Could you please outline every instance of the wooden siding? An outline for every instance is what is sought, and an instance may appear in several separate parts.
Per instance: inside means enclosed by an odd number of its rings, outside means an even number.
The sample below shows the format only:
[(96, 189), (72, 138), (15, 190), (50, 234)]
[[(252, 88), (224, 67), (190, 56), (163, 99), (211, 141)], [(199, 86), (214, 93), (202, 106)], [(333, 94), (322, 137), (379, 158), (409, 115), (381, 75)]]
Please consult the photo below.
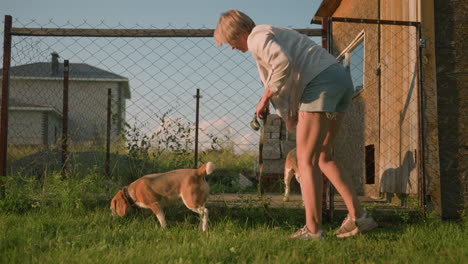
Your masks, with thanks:
[(393, 193), (417, 193), (417, 172), (415, 158), (418, 148), (418, 137), (419, 133), (418, 118), (418, 92), (417, 43), (416, 28), (407, 26), (382, 26), (380, 46), (381, 52), (381, 95), (380, 107), (381, 111), (380, 116), (381, 123), (380, 134), (380, 165), (381, 191)]
[(420, 21), (420, 6), (419, 4), (420, 0), (380, 0), (380, 19), (385, 20), (413, 21)]
[[(372, 196), (378, 196), (380, 192), (401, 193), (418, 193), (418, 171), (415, 161), (418, 151), (418, 108), (417, 39), (415, 27), (409, 26), (384, 25), (334, 22), (333, 27), (333, 55), (339, 55), (360, 32), (364, 31), (364, 89), (356, 96), (344, 122), (342, 131), (339, 136), (335, 148), (337, 157), (343, 164), (347, 171), (351, 173), (360, 193)], [(337, 17), (413, 21), (417, 21), (419, 9), (417, 1), (382, 1), (379, 8), (378, 1), (366, 0), (343, 0), (332, 16)], [(365, 184), (365, 148), (369, 145), (375, 145), (375, 172), (378, 177), (373, 184)]]
[[(382, 76), (381, 89), (381, 110), (380, 117), (381, 121), (380, 152), (380, 171), (381, 191), (393, 193), (418, 193), (418, 172), (415, 160), (418, 152), (418, 137), (419, 133), (418, 118), (418, 92), (419, 86), (417, 59), (417, 32), (415, 27), (399, 26), (382, 26), (381, 33), (381, 72)], [(384, 20), (419, 21), (419, 0), (380, 0), (380, 18)]]

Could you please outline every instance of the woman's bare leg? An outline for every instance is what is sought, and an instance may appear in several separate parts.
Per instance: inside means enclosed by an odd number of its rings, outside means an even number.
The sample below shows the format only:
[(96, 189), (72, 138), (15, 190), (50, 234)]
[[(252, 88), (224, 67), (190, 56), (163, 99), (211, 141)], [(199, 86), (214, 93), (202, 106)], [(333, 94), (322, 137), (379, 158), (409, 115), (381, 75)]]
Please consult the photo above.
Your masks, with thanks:
[(321, 171), (319, 165), (319, 159), (323, 143), (329, 129), (329, 121), (326, 117), (325, 113), (299, 112), (299, 118), (296, 133), (296, 141), (298, 165), (301, 176), (301, 189), (305, 210), (306, 225), (310, 232), (316, 233), (321, 229), (322, 205), (322, 180)]
[(332, 147), (337, 135), (345, 113), (338, 113), (335, 119), (329, 121), (328, 130), (325, 137), (319, 159), (319, 166), (321, 170), (334, 186), (343, 199), (351, 217), (358, 218), (362, 216), (364, 212), (353, 185), (350, 175), (344, 172), (340, 165), (332, 158), (331, 151)]

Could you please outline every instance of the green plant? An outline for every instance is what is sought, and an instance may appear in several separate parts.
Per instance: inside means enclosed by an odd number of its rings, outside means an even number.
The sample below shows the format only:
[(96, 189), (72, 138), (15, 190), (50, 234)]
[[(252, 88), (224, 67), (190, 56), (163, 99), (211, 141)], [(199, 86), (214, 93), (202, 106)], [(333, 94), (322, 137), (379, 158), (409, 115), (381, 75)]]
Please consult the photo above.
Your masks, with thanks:
[(141, 175), (146, 172), (145, 167), (162, 171), (182, 167), (189, 167), (193, 162), (193, 131), (192, 124), (183, 120), (182, 118), (174, 118), (170, 117), (170, 111), (168, 111), (157, 117), (160, 125), (154, 132), (150, 134), (142, 132), (143, 126), (135, 124), (132, 126), (126, 122), (124, 131), (127, 147), (128, 155), (133, 164), (130, 166), (140, 171), (136, 174)]
[(151, 143), (155, 136), (154, 134), (150, 136), (144, 133), (142, 133), (140, 128), (135, 124), (132, 126), (125, 122), (125, 133), (126, 137), (128, 154), (130, 158), (137, 159), (148, 159), (150, 156)]
[(55, 208), (67, 211), (80, 210), (84, 210), (84, 204), (96, 204), (98, 199), (109, 196), (115, 189), (111, 189), (106, 183), (105, 176), (91, 170), (86, 174), (74, 173), (63, 175), (58, 172), (52, 172), (46, 175), (41, 179), (29, 176), (17, 175), (6, 177), (5, 186), (5, 195), (4, 199), (0, 199), (0, 211), (21, 214), (36, 210)]
[(376, 203), (370, 203), (372, 204), (367, 204), (363, 205), (364, 210), (365, 210), (373, 216), (377, 215), (377, 210), (378, 204)]
[(211, 150), (216, 151), (220, 151), (234, 153), (234, 149), (235, 145), (234, 141), (230, 138), (232, 137), (231, 132), (229, 129), (224, 129), (221, 137), (216, 136), (215, 134), (204, 131), (203, 130), (210, 140), (210, 144)]
[(180, 118), (171, 118), (169, 115), (171, 111), (166, 111), (162, 116), (158, 117), (160, 125), (156, 131), (151, 138), (154, 142), (154, 150), (156, 154), (160, 154), (164, 151), (168, 151), (176, 153), (184, 153), (191, 152), (193, 147), (194, 140), (194, 136), (192, 134), (193, 128), (191, 123)]
[(5, 195), (0, 201), (0, 210), (3, 211), (18, 213), (23, 213), (29, 210), (34, 207), (34, 201), (32, 195), (36, 193), (39, 188), (39, 184), (34, 178), (30, 177), (25, 177), (18, 175), (14, 177), (5, 177), (4, 184), (5, 191)]

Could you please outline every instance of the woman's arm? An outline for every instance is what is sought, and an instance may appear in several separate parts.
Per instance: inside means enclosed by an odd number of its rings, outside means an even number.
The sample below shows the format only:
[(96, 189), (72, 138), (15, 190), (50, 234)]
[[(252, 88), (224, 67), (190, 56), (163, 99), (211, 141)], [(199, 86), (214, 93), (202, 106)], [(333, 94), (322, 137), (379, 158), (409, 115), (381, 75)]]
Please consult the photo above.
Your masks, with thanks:
[[(249, 50), (257, 61), (260, 75), (265, 74), (268, 70), (268, 75), (263, 77), (262, 79), (265, 89), (263, 94), (256, 108), (256, 114), (257, 118), (264, 119), (265, 116), (269, 114), (269, 108), (270, 100), (273, 96), (278, 94), (285, 84), (291, 71), (291, 66), (290, 59), (283, 47), (277, 41), (272, 33), (267, 31), (259, 31), (255, 32), (252, 32), (248, 39), (248, 44)], [(260, 69), (264, 69), (263, 73)]]
[(252, 33), (248, 40), (249, 50), (256, 60), (260, 60), (263, 66), (266, 66), (269, 74), (264, 81), (264, 87), (276, 94), (283, 88), (291, 71), (291, 66), (290, 59), (287, 52), (275, 38), (275, 36), (268, 32), (263, 31), (260, 31)]
[(256, 108), (256, 114), (257, 118), (264, 119), (265, 116), (269, 114), (269, 106), (271, 97), (275, 94), (271, 91), (272, 90), (266, 88), (265, 90), (264, 88), (264, 92)]

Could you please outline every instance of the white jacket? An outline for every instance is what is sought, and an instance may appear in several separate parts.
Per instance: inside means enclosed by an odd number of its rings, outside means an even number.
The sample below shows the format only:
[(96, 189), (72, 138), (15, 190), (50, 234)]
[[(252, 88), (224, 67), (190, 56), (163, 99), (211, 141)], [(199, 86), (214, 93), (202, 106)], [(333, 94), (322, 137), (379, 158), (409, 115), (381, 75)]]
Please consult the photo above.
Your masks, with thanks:
[(256, 61), (261, 81), (266, 89), (270, 89), (274, 94), (271, 101), (278, 115), (282, 117), (285, 121), (289, 132), (295, 127), (302, 93), (306, 85), (321, 72), (331, 65), (337, 62), (335, 57), (331, 55), (324, 49), (311, 40), (308, 36), (299, 33), (292, 29), (269, 25), (258, 25), (252, 31), (247, 39), (248, 48)]

